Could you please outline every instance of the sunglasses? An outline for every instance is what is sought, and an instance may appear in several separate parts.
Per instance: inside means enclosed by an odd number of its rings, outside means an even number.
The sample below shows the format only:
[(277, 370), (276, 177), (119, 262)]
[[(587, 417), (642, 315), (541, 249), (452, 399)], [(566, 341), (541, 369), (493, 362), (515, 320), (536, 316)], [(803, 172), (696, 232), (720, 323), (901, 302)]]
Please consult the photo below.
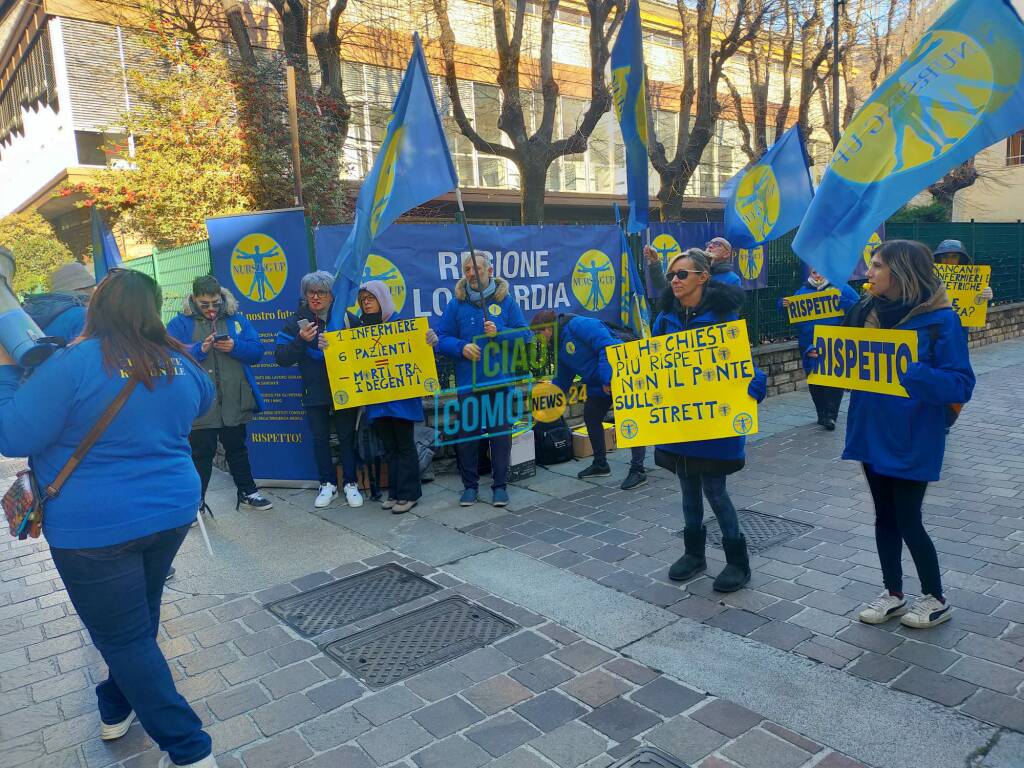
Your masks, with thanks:
[(685, 281), (692, 274), (703, 274), (704, 270), (692, 270), (683, 269), (679, 270), (666, 272), (665, 277), (667, 282), (670, 282), (677, 278), (681, 281)]
[(223, 303), (219, 300), (213, 301), (197, 301), (197, 305), (200, 309), (204, 310), (213, 309), (219, 309)]

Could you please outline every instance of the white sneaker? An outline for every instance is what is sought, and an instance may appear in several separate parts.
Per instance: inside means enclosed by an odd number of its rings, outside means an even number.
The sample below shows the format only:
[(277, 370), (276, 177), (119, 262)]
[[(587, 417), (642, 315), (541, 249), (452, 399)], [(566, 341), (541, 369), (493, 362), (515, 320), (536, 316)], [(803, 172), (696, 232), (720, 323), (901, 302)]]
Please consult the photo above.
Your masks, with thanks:
[(212, 754), (196, 762), (181, 766), (178, 766), (172, 762), (168, 755), (164, 754), (161, 758), (157, 768), (219, 768), (219, 767)]
[(344, 491), (348, 505), (351, 507), (360, 507), (363, 503), (363, 498), (356, 484), (354, 483), (349, 483), (344, 485)]
[(314, 503), (316, 508), (326, 508), (332, 501), (338, 497), (337, 486), (330, 483), (321, 483), (319, 493)]
[(896, 616), (900, 616), (907, 612), (907, 602), (905, 598), (897, 597), (886, 591), (860, 611), (858, 615), (861, 622), (872, 624), (881, 624)]
[(124, 720), (115, 724), (107, 724), (101, 722), (100, 739), (107, 741), (119, 739), (125, 735), (134, 721), (136, 716), (134, 712), (130, 712)]
[(912, 607), (901, 617), (901, 623), (906, 626), (921, 629), (930, 628), (949, 620), (951, 616), (952, 608), (948, 602), (943, 603), (931, 595), (923, 595), (915, 601)]

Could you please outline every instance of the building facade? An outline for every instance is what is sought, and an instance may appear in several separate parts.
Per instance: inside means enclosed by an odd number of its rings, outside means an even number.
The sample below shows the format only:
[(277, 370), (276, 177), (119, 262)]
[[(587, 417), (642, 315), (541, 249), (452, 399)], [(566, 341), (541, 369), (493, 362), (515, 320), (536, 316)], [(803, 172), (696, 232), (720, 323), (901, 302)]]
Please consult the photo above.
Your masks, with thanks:
[(1024, 220), (1024, 129), (1003, 141), (988, 148), (976, 157), (976, 166), (980, 178), (969, 188), (959, 191), (954, 198), (953, 221), (1004, 222), (1015, 222)]

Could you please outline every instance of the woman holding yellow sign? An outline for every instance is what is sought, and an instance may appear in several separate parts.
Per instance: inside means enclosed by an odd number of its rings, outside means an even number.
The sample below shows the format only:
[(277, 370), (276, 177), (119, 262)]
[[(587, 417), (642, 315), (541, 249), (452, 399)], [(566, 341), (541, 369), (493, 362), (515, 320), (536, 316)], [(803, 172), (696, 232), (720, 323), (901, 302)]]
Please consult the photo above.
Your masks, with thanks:
[[(968, 402), (976, 382), (959, 320), (934, 269), (931, 252), (921, 243), (903, 240), (886, 241), (872, 254), (867, 276), (872, 286), (870, 294), (859, 302), (846, 317), (847, 326), (915, 331), (918, 339), (918, 362), (910, 362), (900, 381), (909, 397), (854, 390), (851, 396), (843, 458), (862, 462), (875, 507), (875, 534), (885, 591), (858, 614), (861, 621), (877, 625), (900, 615), (903, 625), (916, 628), (929, 628), (949, 619), (951, 608), (944, 599), (936, 550), (922, 522), (922, 505), (928, 483), (939, 479), (945, 444), (945, 412), (949, 404)], [(904, 542), (912, 555), (922, 587), (922, 594), (909, 610), (902, 588), (901, 552)]]
[[(659, 445), (656, 454), (656, 463), (677, 473), (681, 485), (684, 522), (683, 534), (685, 553), (669, 569), (669, 579), (687, 581), (706, 569), (703, 495), (707, 498), (722, 531), (722, 545), (728, 563), (714, 581), (714, 590), (722, 592), (736, 591), (749, 582), (751, 574), (745, 538), (740, 530), (736, 510), (726, 490), (726, 476), (742, 469), (745, 462), (745, 436), (732, 437)], [(673, 259), (665, 276), (670, 288), (662, 294), (661, 310), (652, 327), (652, 336), (666, 335), (738, 319), (744, 296), (742, 288), (711, 279), (711, 258), (701, 249), (690, 249)], [(757, 367), (748, 388), (749, 395), (759, 402), (765, 398), (767, 376)]]

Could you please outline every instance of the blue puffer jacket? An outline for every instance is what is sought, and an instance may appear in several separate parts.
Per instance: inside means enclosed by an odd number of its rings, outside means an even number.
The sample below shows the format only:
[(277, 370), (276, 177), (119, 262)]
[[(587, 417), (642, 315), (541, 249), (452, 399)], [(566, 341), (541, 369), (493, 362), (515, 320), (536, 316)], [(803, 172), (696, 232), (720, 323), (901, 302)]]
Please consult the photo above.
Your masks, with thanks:
[[(814, 335), (816, 326), (833, 326), (842, 324), (844, 317), (836, 317), (804, 322), (794, 323), (798, 333), (798, 348), (801, 353), (802, 365), (805, 373), (809, 373), (814, 365), (813, 358), (807, 357), (807, 353), (813, 348)], [(839, 308), (845, 313), (859, 301), (860, 297), (850, 286), (844, 284), (840, 289)], [(834, 288), (830, 283), (818, 288), (805, 281), (793, 295), (804, 295)], [(780, 299), (780, 308), (784, 315), (788, 316), (786, 309), (782, 307)]]
[[(910, 398), (859, 391), (851, 392), (845, 446), (842, 458), (870, 464), (877, 474), (918, 481), (935, 481), (939, 479), (944, 455), (945, 443), (946, 412), (948, 404), (965, 403), (970, 400), (976, 381), (960, 322), (943, 289), (913, 310), (895, 328), (916, 331), (918, 336), (918, 363), (911, 363), (901, 381)], [(866, 299), (868, 306), (863, 324), (867, 327), (877, 327), (877, 316)]]
[(84, 329), (86, 320), (88, 299), (84, 295), (63, 293), (29, 294), (23, 303), (24, 310), (47, 336), (63, 338), (68, 343), (78, 337)]
[(559, 347), (555, 354), (557, 365), (553, 383), (566, 393), (577, 375), (587, 387), (587, 395), (591, 394), (592, 389), (603, 394), (602, 387), (610, 385), (612, 370), (605, 351), (607, 347), (621, 343), (611, 333), (604, 323), (597, 319), (564, 314), (559, 319), (557, 339)]
[(731, 286), (742, 287), (742, 283), (740, 275), (733, 269), (730, 263), (724, 262), (718, 262), (713, 264), (710, 271), (711, 279), (718, 282)]
[[(741, 288), (719, 281), (711, 280), (705, 284), (703, 297), (700, 305), (692, 310), (687, 310), (679, 305), (670, 289), (663, 293), (661, 301), (661, 312), (655, 320), (651, 331), (654, 336), (670, 334), (739, 319), (739, 310), (744, 300), (744, 293)], [(732, 437), (661, 445), (657, 448), (682, 456), (707, 459), (737, 460), (745, 458), (745, 436)], [(748, 387), (748, 392), (758, 403), (766, 397), (767, 375), (755, 366), (755, 374)]]
[[(493, 278), (497, 284), (494, 294), (485, 300), (487, 319), (495, 323), (499, 334), (494, 340), (484, 337), (484, 314), (479, 304), (474, 303), (468, 298), (466, 278), (461, 278), (456, 285), (453, 299), (446, 306), (435, 328), (439, 341), (436, 349), (442, 354), (455, 360), (456, 384), (461, 389), (510, 382), (523, 377), (528, 372), (514, 370), (512, 364), (515, 358), (516, 344), (526, 344), (532, 335), (522, 312), (511, 293), (509, 284), (501, 278)], [(472, 362), (463, 357), (463, 348), (470, 343), (476, 343), (481, 349), (482, 355), (480, 361)]]
[[(223, 315), (218, 321), (223, 320), (229, 333), (235, 344), (229, 356), (239, 361), (242, 365), (246, 379), (252, 391), (256, 404), (256, 413), (264, 411), (264, 401), (250, 366), (260, 362), (264, 354), (264, 348), (256, 331), (239, 309), (237, 301), (230, 292), (221, 288)], [(204, 362), (209, 354), (202, 351), (202, 342), (193, 341), (195, 329), (195, 309), (192, 305), (192, 298), (190, 294), (184, 301), (183, 310), (167, 324), (168, 334), (186, 346), (190, 354), (200, 363)]]

